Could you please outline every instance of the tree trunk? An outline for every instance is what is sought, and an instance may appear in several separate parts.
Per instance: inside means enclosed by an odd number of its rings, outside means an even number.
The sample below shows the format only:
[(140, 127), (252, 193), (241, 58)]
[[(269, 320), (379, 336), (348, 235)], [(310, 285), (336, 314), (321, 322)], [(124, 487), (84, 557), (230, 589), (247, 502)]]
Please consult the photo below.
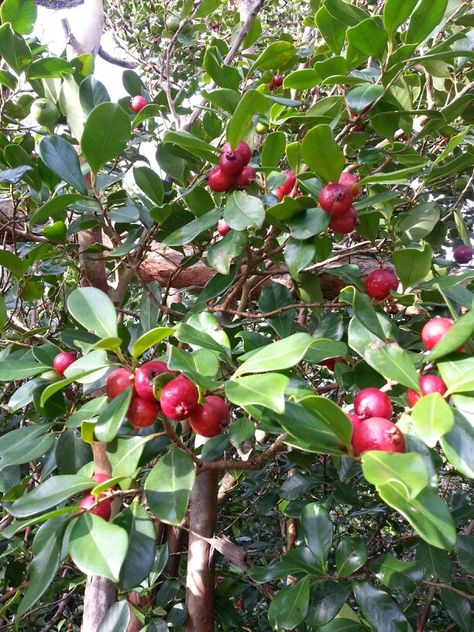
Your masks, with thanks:
[[(188, 619), (185, 632), (214, 632), (214, 592), (215, 584), (213, 554), (210, 545), (199, 537), (200, 535), (210, 539), (214, 536), (217, 522), (217, 506), (218, 472), (211, 471), (198, 474), (190, 497), (188, 559), (186, 589), (186, 604), (188, 612)], [(196, 436), (196, 444), (199, 440), (206, 442), (202, 437)]]

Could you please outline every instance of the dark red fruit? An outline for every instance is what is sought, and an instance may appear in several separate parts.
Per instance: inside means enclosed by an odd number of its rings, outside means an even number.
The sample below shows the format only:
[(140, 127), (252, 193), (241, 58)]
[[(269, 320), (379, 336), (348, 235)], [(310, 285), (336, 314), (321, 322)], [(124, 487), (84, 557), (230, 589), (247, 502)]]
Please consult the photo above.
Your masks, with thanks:
[(359, 177), (351, 172), (345, 171), (341, 173), (339, 180), (339, 184), (340, 184), (346, 187), (350, 190), (353, 200), (359, 196), (360, 192), (360, 188), (355, 185), (359, 182)]
[(436, 318), (429, 320), (424, 326), (421, 333), (421, 339), (426, 349), (429, 350), (433, 349), (436, 344), (441, 340), (454, 324), (452, 319), (441, 317), (436, 317)]
[(356, 123), (358, 124), (354, 124), (351, 128), (351, 131), (354, 133), (358, 133), (363, 131), (364, 129), (363, 125), (359, 124), (361, 123)]
[(132, 372), (122, 367), (120, 367), (112, 371), (107, 377), (105, 385), (105, 390), (109, 400), (112, 400), (134, 383), (134, 376)]
[(208, 185), (211, 190), (215, 192), (225, 192), (229, 190), (233, 184), (234, 181), (232, 177), (223, 173), (219, 167), (215, 167), (208, 173)]
[(465, 245), (461, 245), (454, 248), (453, 255), (455, 261), (459, 264), (466, 264), (471, 262), (473, 255), (473, 249), (469, 246)]
[(169, 372), (169, 370), (165, 362), (155, 360), (147, 362), (137, 368), (135, 372), (134, 383), (136, 394), (141, 398), (152, 402), (156, 402), (153, 387), (153, 380), (156, 375), (158, 375)]
[(228, 419), (230, 414), (227, 406), (222, 398), (213, 395), (204, 397), (204, 404), (198, 406), (190, 416), (189, 421), (192, 429), (198, 434), (208, 438), (216, 436), (222, 433), (222, 423)]
[(392, 415), (392, 405), (388, 396), (383, 392), (378, 389), (369, 387), (361, 390), (356, 395), (354, 401), (354, 410), (357, 415), (363, 419), (366, 419), (372, 417), (381, 417), (386, 419), (390, 419)]
[(111, 477), (108, 475), (104, 473), (95, 473), (91, 478), (94, 482), (101, 483), (102, 483), (109, 480)]
[[(107, 521), (111, 518), (111, 512), (112, 500), (110, 499), (105, 500), (95, 507), (97, 500), (95, 496), (91, 494), (86, 494), (79, 504), (79, 507), (93, 514), (102, 518)], [(104, 496), (102, 495), (98, 498), (100, 499)]]
[[(251, 150), (249, 146), (245, 141), (241, 141), (235, 150), (236, 153), (240, 154), (243, 162), (243, 166), (247, 165), (250, 161), (252, 154)], [(228, 142), (222, 147), (221, 152), (223, 153), (227, 152), (232, 151), (232, 147)]]
[(148, 106), (148, 101), (144, 96), (138, 95), (131, 98), (130, 103), (131, 109), (136, 113), (140, 112), (147, 104)]
[(217, 230), (219, 234), (223, 237), (232, 230), (231, 228), (224, 219), (220, 219), (218, 222), (217, 226)]
[(284, 175), (286, 179), (280, 187), (284, 195), (289, 195), (292, 191), (296, 183), (296, 173), (292, 171), (285, 171)]
[(242, 169), (236, 178), (236, 184), (241, 187), (246, 187), (255, 181), (256, 175), (256, 170), (246, 164)]
[(60, 352), (54, 357), (53, 362), (53, 367), (59, 375), (63, 376), (65, 371), (70, 365), (76, 361), (76, 357), (75, 353), (71, 352)]
[(243, 160), (241, 154), (231, 150), (222, 153), (219, 159), (218, 164), (221, 171), (224, 175), (229, 176), (237, 176), (240, 172), (243, 166)]
[(321, 361), (319, 364), (328, 368), (329, 370), (334, 371), (336, 362), (347, 364), (347, 362), (345, 358), (341, 356), (335, 358), (331, 358)]
[(343, 234), (348, 234), (354, 231), (359, 222), (359, 219), (356, 210), (352, 207), (345, 213), (340, 215), (332, 216), (329, 224), (329, 228), (338, 233)]
[(143, 428), (151, 426), (156, 421), (160, 408), (158, 402), (154, 401), (154, 402), (138, 397), (133, 397), (127, 412), (127, 417), (130, 424), (135, 428)]
[(396, 290), (398, 286), (398, 279), (391, 268), (380, 268), (382, 269), (373, 270), (367, 277), (365, 281), (365, 287), (366, 291), (369, 296), (378, 300), (383, 300), (389, 295), (391, 290)]
[(397, 426), (386, 418), (376, 417), (372, 417), (353, 427), (352, 440), (352, 445), (355, 456), (360, 455), (369, 450), (379, 450), (389, 452), (405, 452), (406, 449), (404, 436)]
[(430, 374), (420, 376), (419, 380), (420, 388), (422, 395), (411, 389), (409, 389), (407, 394), (409, 404), (412, 408), (422, 396), (437, 392), (438, 393), (444, 396), (447, 390), (447, 386), (440, 377)]
[(164, 414), (169, 418), (178, 421), (185, 419), (191, 415), (196, 409), (198, 405), (199, 393), (197, 387), (187, 378), (183, 375), (179, 375), (164, 386), (161, 392), (160, 401), (161, 408)]
[(272, 80), (272, 82), (275, 88), (281, 87), (283, 83), (283, 76), (281, 75), (275, 75)]
[(353, 198), (350, 189), (343, 185), (338, 183), (333, 183), (331, 182), (323, 188), (320, 193), (319, 198), (320, 205), (323, 210), (333, 216), (343, 215), (348, 212), (352, 205)]
[(357, 415), (353, 413), (346, 413), (347, 416), (353, 428), (361, 423), (363, 423), (363, 419), (362, 419)]

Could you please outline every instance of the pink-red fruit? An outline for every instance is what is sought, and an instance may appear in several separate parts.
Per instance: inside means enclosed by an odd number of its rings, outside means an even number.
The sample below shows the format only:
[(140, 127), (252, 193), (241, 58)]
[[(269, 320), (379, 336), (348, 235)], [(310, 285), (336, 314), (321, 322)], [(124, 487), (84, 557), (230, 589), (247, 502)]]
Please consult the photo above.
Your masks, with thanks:
[(105, 390), (109, 400), (112, 400), (134, 383), (134, 376), (132, 372), (122, 367), (121, 367), (114, 370), (106, 377)]
[(422, 395), (411, 389), (408, 390), (407, 395), (410, 407), (413, 407), (422, 396), (437, 392), (438, 393), (444, 396), (447, 390), (447, 386), (440, 377), (430, 374), (420, 376), (419, 381), (420, 388)]
[(359, 222), (359, 219), (356, 210), (351, 206), (346, 213), (335, 216), (332, 216), (329, 224), (329, 228), (338, 233), (343, 234), (349, 234), (354, 231)]
[(471, 262), (473, 255), (473, 249), (469, 246), (465, 245), (461, 245), (454, 248), (453, 255), (455, 261), (459, 264), (466, 264)]
[(138, 95), (131, 98), (130, 103), (131, 109), (136, 113), (140, 112), (147, 104), (148, 106), (148, 101), (144, 96)]
[[(79, 504), (80, 508), (102, 518), (107, 521), (111, 518), (111, 510), (112, 500), (110, 499), (105, 500), (95, 507), (97, 500), (95, 496), (91, 494), (86, 494)], [(102, 494), (99, 498), (101, 499)]]
[(135, 391), (139, 397), (148, 401), (156, 402), (153, 387), (153, 380), (156, 375), (158, 375), (169, 372), (169, 370), (165, 362), (156, 360), (152, 360), (145, 363), (136, 369), (134, 380)]
[(241, 154), (235, 151), (230, 150), (223, 152), (219, 158), (218, 164), (221, 171), (224, 175), (231, 176), (237, 176), (241, 170), (243, 166), (243, 160)]
[(164, 414), (170, 419), (178, 421), (188, 418), (194, 412), (198, 405), (199, 393), (197, 388), (185, 375), (180, 375), (164, 385), (161, 392), (160, 401), (161, 408)]
[(353, 427), (352, 440), (351, 440), (353, 449), (356, 456), (360, 455), (369, 450), (377, 450), (389, 452), (405, 452), (406, 447), (404, 436), (398, 427), (386, 418), (376, 417), (372, 417)]
[(360, 190), (356, 185), (359, 181), (359, 177), (351, 172), (345, 171), (341, 173), (339, 180), (339, 184), (343, 185), (349, 189), (353, 200), (359, 196)]
[(232, 230), (231, 228), (223, 218), (218, 221), (217, 228), (218, 233), (223, 237), (227, 234)]
[(454, 320), (443, 317), (436, 317), (436, 318), (429, 320), (424, 326), (421, 333), (421, 339), (426, 349), (429, 350), (433, 349), (438, 342), (444, 337), (454, 324)]
[(228, 420), (230, 415), (229, 410), (224, 400), (217, 396), (210, 395), (205, 397), (203, 405), (198, 405), (194, 412), (190, 415), (189, 420), (192, 429), (198, 434), (207, 438), (216, 436), (222, 432), (222, 423)]
[(342, 215), (349, 211), (352, 206), (353, 197), (350, 190), (343, 184), (330, 183), (323, 188), (320, 193), (319, 198), (320, 205), (323, 210), (333, 216)]
[(236, 178), (236, 184), (241, 187), (247, 187), (255, 181), (256, 175), (256, 170), (247, 165), (242, 168), (240, 172)]
[(133, 397), (127, 412), (127, 418), (130, 424), (135, 428), (143, 428), (151, 426), (156, 421), (160, 408), (158, 402), (154, 401), (154, 402), (138, 397)]
[[(251, 150), (249, 146), (245, 141), (241, 141), (238, 145), (235, 150), (236, 153), (240, 154), (244, 166), (248, 164), (250, 161), (252, 154)], [(232, 151), (232, 147), (231, 147), (230, 143), (227, 143), (222, 147), (221, 152), (223, 153), (227, 152)]]
[(70, 365), (76, 361), (76, 355), (72, 352), (61, 352), (55, 356), (53, 360), (53, 367), (57, 373), (61, 376), (63, 376), (65, 371)]
[(378, 300), (383, 300), (389, 295), (391, 290), (396, 290), (398, 286), (398, 280), (395, 274), (391, 268), (383, 268), (374, 270), (366, 277), (365, 286), (366, 291), (369, 296)]
[(233, 184), (233, 177), (228, 175), (224, 174), (219, 167), (215, 167), (209, 172), (208, 179), (208, 186), (212, 191), (221, 193), (229, 190)]
[(381, 418), (390, 419), (392, 415), (392, 405), (388, 396), (383, 392), (378, 389), (369, 387), (361, 390), (356, 395), (354, 401), (354, 410), (357, 415), (363, 419), (374, 417)]
[(361, 423), (363, 423), (363, 419), (362, 419), (357, 415), (353, 413), (346, 413), (347, 416), (353, 428)]

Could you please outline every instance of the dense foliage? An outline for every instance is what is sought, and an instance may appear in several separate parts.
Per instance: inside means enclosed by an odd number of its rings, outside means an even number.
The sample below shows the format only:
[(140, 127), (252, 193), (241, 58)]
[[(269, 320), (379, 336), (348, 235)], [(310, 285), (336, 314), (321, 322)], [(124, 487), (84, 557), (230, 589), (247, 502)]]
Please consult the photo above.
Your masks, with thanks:
[[(34, 0), (3, 0), (0, 31), (0, 275), (0, 487), (3, 515), (0, 524), (0, 630), (80, 630), (85, 576), (100, 575), (114, 582), (119, 594), (100, 630), (126, 630), (132, 616), (127, 597), (143, 630), (185, 629), (188, 604), (185, 599), (189, 514), (198, 511), (192, 488), (217, 471), (219, 488), (204, 507), (220, 506), (216, 528), (208, 536), (216, 566), (216, 630), (472, 631), (474, 555), (474, 351), (473, 270), (469, 267), (473, 208), (473, 17), (467, 0), (256, 2), (246, 23), (222, 0), (108, 3), (106, 22), (140, 66), (122, 73), (126, 97), (113, 104), (105, 86), (95, 78), (93, 57), (54, 58), (31, 36), (36, 14)], [(228, 403), (204, 441), (188, 425), (205, 433), (191, 386), (187, 385), (187, 413), (157, 414), (161, 393), (179, 373), (199, 387), (196, 398), (216, 393)], [(256, 179), (237, 181), (243, 162), (220, 194), (206, 180), (227, 141), (229, 156), (242, 140), (249, 144)], [(366, 413), (356, 399), (355, 412), (364, 417), (391, 417), (390, 442), (367, 450), (367, 421), (348, 419), (356, 394), (366, 388), (382, 389), (382, 413)], [(355, 208), (347, 231), (336, 221), (327, 183), (338, 183), (344, 170), (358, 175), (359, 196), (349, 184), (339, 199)], [(151, 401), (144, 405), (132, 383), (138, 367), (153, 359), (167, 363), (153, 374)], [(436, 317), (450, 318), (441, 338), (423, 328)], [(111, 395), (110, 373), (121, 367), (124, 384)]]

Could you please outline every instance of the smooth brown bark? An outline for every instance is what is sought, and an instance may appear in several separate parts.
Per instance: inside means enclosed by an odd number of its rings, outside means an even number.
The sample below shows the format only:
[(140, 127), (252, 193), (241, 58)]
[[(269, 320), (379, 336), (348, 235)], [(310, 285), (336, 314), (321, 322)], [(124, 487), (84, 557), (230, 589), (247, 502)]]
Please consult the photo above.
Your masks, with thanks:
[(215, 532), (217, 520), (217, 506), (218, 472), (211, 471), (202, 473), (197, 476), (191, 495), (189, 514), (189, 536), (186, 590), (186, 604), (188, 612), (188, 621), (186, 627), (186, 632), (214, 632), (214, 594), (215, 584), (213, 554), (211, 545), (200, 537), (212, 538)]

